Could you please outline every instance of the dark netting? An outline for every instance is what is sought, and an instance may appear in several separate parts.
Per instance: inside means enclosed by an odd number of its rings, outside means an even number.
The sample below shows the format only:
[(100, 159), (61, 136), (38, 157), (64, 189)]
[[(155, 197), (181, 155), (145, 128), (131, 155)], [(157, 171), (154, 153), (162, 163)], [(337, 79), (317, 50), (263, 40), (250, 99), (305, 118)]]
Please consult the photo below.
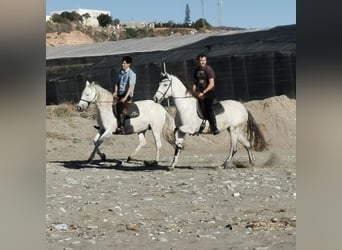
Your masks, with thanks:
[[(208, 57), (208, 62), (216, 72), (216, 92), (219, 100), (232, 99), (243, 101), (262, 99), (277, 95), (286, 95), (291, 98), (296, 98), (296, 25), (289, 25), (267, 30), (250, 32), (228, 35), (212, 36), (185, 46), (171, 49), (166, 51), (154, 51), (134, 53), (128, 53), (133, 59), (132, 67), (137, 74), (137, 84), (135, 89), (134, 100), (151, 99), (157, 89), (163, 62), (166, 63), (167, 72), (176, 75), (186, 84), (192, 84), (193, 69), (197, 66), (196, 58), (199, 53), (205, 53)], [(108, 90), (113, 91), (118, 71), (120, 70), (122, 56), (127, 54), (123, 53), (114, 55), (100, 56), (64, 58), (46, 60), (46, 104), (57, 104), (65, 102), (78, 102), (86, 80), (95, 81)]]

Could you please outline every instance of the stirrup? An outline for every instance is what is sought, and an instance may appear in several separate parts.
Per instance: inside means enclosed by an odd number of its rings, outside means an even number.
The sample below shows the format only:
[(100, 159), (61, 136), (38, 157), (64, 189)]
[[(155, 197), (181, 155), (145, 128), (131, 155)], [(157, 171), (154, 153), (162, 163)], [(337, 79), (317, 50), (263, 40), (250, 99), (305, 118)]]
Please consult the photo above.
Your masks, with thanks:
[(122, 132), (124, 131), (120, 129), (122, 128), (117, 128), (116, 131), (115, 131), (111, 133), (116, 135), (119, 134), (125, 134)]

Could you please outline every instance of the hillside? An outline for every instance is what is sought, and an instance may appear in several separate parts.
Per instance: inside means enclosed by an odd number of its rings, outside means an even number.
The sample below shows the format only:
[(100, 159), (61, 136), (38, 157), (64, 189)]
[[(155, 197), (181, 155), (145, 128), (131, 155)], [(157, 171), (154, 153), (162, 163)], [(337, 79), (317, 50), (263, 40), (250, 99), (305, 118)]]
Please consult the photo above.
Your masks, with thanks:
[(95, 40), (88, 35), (79, 31), (76, 30), (69, 33), (64, 32), (62, 33), (55, 32), (53, 33), (47, 33), (46, 36), (46, 47), (54, 47), (64, 45), (73, 45), (88, 44), (95, 43)]
[[(64, 29), (60, 27), (47, 29), (46, 34), (46, 47), (54, 47), (64, 45), (72, 45), (89, 44), (99, 42), (121, 40), (131, 38), (154, 37), (179, 36), (197, 33), (197, 30), (192, 28), (159, 28), (148, 30), (130, 30), (129, 34), (124, 30), (118, 30), (107, 28), (103, 28), (99, 27), (95, 28), (91, 27), (86, 27), (74, 26), (69, 29)], [(214, 31), (204, 30), (203, 32), (212, 32)]]
[(46, 22), (46, 47), (53, 47), (65, 45), (72, 45), (89, 44), (98, 42), (122, 40), (132, 38), (156, 37), (179, 36), (198, 33), (207, 33), (216, 32), (219, 30), (211, 29), (197, 30), (194, 28), (166, 28), (144, 29), (115, 29), (112, 27), (105, 27), (107, 28), (86, 26), (78, 24), (72, 23), (68, 25), (50, 22)]

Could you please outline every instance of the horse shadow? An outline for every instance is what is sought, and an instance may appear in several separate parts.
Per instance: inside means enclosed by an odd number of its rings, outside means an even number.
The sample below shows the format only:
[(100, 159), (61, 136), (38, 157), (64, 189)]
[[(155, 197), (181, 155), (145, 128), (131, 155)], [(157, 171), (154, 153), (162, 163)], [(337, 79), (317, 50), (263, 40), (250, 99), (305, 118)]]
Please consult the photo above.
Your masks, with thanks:
[[(116, 159), (108, 160), (104, 161), (100, 160), (94, 160), (89, 163), (88, 161), (84, 160), (57, 161), (51, 161), (51, 163), (55, 163), (59, 164), (65, 168), (70, 169), (91, 169), (114, 170), (124, 171), (128, 172), (131, 171), (135, 172), (140, 171), (159, 171), (163, 170), (165, 171), (169, 171), (169, 162), (165, 161), (161, 161), (158, 163), (154, 161), (150, 161), (140, 160), (133, 159), (128, 162), (124, 159)], [(186, 165), (182, 166), (175, 166), (175, 169), (187, 169), (191, 170), (206, 169), (213, 169), (213, 167), (199, 167), (193, 166)]]
[(114, 159), (112, 160), (108, 160), (104, 161), (100, 160), (94, 160), (89, 163), (88, 161), (84, 160), (57, 161), (52, 162), (57, 163), (65, 168), (70, 169), (99, 169), (108, 170), (131, 171), (151, 171), (164, 170), (168, 170), (168, 165), (161, 165), (153, 161), (132, 160), (128, 163), (123, 159)]

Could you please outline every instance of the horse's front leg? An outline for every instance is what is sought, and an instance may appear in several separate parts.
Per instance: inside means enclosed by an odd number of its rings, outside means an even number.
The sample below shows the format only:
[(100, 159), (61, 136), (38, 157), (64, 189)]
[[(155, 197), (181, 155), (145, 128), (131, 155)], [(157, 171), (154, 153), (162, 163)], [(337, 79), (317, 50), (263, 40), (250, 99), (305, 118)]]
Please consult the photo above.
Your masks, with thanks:
[(183, 149), (183, 144), (185, 133), (181, 132), (178, 128), (176, 128), (175, 133), (175, 151), (174, 155), (173, 160), (169, 169), (167, 170), (171, 171), (174, 170), (175, 165), (177, 164), (178, 158), (180, 154), (182, 147)]
[(94, 144), (94, 148), (89, 157), (87, 161), (90, 162), (94, 159), (95, 155), (95, 153), (97, 153), (103, 161), (107, 159), (106, 158), (105, 154), (100, 151), (99, 148), (99, 147), (110, 134), (111, 136), (111, 132), (113, 132), (109, 129), (105, 130), (99, 130), (99, 131), (95, 136), (93, 140)]

